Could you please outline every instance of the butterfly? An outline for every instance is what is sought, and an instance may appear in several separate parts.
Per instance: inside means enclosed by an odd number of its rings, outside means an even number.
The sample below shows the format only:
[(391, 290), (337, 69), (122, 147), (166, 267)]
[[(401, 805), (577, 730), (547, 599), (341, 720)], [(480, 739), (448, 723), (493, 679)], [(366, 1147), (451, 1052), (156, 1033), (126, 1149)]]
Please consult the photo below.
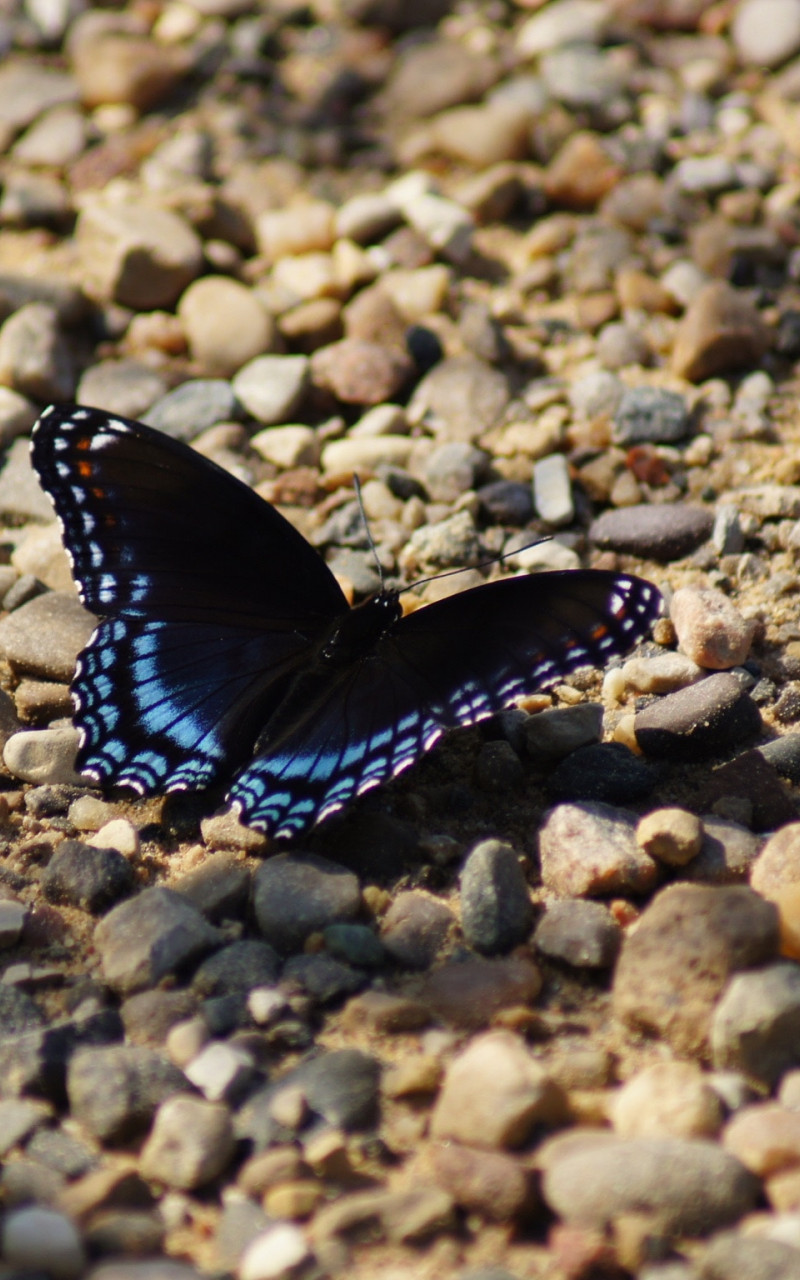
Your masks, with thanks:
[(125, 786), (142, 795), (223, 785), (242, 822), (276, 837), (295, 837), (417, 761), (448, 729), (475, 723), (573, 670), (625, 651), (645, 634), (659, 609), (659, 591), (642, 578), (599, 571), (554, 572), (496, 580), (403, 615), (397, 591), (386, 589), (352, 608), (324, 560), (278, 511), (235, 477), (187, 446), (144, 424), (87, 407), (60, 405), (46, 409), (32, 431), (32, 463), (57, 512), (81, 602), (101, 619), (77, 662), (72, 688), (75, 723), (81, 736), (75, 766), (96, 784)]

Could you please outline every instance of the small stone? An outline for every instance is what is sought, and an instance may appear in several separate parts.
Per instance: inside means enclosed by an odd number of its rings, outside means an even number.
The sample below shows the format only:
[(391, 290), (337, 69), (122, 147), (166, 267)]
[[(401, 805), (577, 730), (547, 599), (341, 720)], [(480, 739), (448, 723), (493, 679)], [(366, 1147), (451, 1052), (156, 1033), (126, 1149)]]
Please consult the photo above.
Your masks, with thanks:
[(357, 876), (340, 865), (313, 854), (297, 855), (282, 854), (265, 862), (255, 875), (253, 886), (253, 906), (259, 930), (277, 951), (287, 953), (299, 950), (309, 935), (320, 931), (330, 924), (353, 919), (360, 909), (361, 897)]
[(501, 1151), (481, 1151), (452, 1142), (435, 1144), (431, 1151), (433, 1173), (437, 1183), (466, 1211), (481, 1214), (493, 1221), (508, 1222), (525, 1215), (536, 1203), (529, 1172), (513, 1157)]
[(503, 953), (524, 942), (530, 933), (533, 911), (528, 887), (519, 856), (512, 847), (497, 840), (486, 840), (474, 847), (465, 860), (460, 879), (461, 921), (465, 939), (468, 945), (485, 955)]
[(795, 54), (800, 48), (800, 7), (795, 0), (745, 0), (734, 10), (731, 32), (737, 55), (744, 65), (768, 68), (777, 67)]
[(539, 994), (542, 984), (541, 972), (528, 958), (514, 956), (502, 959), (478, 958), (447, 963), (427, 976), (420, 998), (447, 1024), (468, 1029), (485, 1028), (499, 1012), (506, 1009), (528, 1008)]
[(310, 200), (281, 209), (271, 209), (260, 215), (256, 222), (256, 229), (259, 251), (269, 262), (274, 263), (285, 257), (330, 249), (334, 242), (335, 207), (323, 200)]
[(242, 993), (246, 993), (259, 986), (270, 985), (276, 981), (280, 964), (279, 959), (274, 949), (266, 942), (253, 938), (242, 938), (223, 947), (201, 963), (194, 975), (193, 988), (201, 996), (208, 997)]
[(657, 864), (637, 845), (635, 834), (636, 820), (630, 813), (599, 802), (582, 802), (575, 804), (562, 804), (549, 811), (539, 831), (542, 882), (554, 893), (570, 897), (626, 892), (645, 892), (654, 887), (658, 878)]
[(268, 425), (283, 423), (291, 420), (292, 415), (299, 405), (306, 390), (310, 367), (308, 357), (301, 355), (288, 356), (264, 355), (255, 358), (239, 369), (232, 382), (234, 393), (249, 414), (259, 422)]
[(664, 505), (642, 504), (605, 512), (593, 521), (589, 530), (590, 540), (603, 550), (610, 550), (665, 562), (679, 559), (695, 550), (710, 535), (713, 524), (713, 515), (704, 508), (678, 503)]
[(425, 969), (433, 962), (446, 939), (454, 923), (453, 913), (446, 905), (420, 891), (411, 890), (399, 893), (382, 921), (381, 941), (385, 949), (394, 960), (406, 967), (416, 969)]
[(241, 416), (241, 408), (237, 405), (236, 398), (229, 382), (222, 379), (203, 378), (186, 381), (159, 399), (143, 418), (145, 422), (173, 438), (187, 443), (193, 441), (202, 432), (221, 422), (225, 422)]
[(536, 461), (533, 470), (533, 494), (535, 507), (541, 519), (553, 527), (571, 523), (575, 514), (569, 470), (565, 455), (558, 453)]
[(89, 367), (81, 376), (76, 393), (76, 402), (100, 407), (111, 413), (139, 419), (167, 392), (166, 383), (159, 373), (134, 359), (102, 360)]
[(564, 1098), (518, 1037), (507, 1031), (492, 1031), (475, 1038), (453, 1061), (447, 1071), (442, 1089), (434, 1108), (431, 1126), (432, 1136), (439, 1139), (452, 1139), (465, 1145), (494, 1149), (508, 1149), (523, 1145), (537, 1123), (551, 1123), (561, 1115)]
[(319, 445), (317, 436), (313, 429), (301, 424), (265, 428), (251, 437), (250, 444), (265, 460), (283, 469), (316, 464), (319, 459)]
[(75, 230), (76, 242), (82, 263), (86, 288), (97, 298), (141, 311), (171, 307), (190, 283), (201, 271), (203, 254), (200, 240), (187, 222), (175, 213), (146, 203), (111, 203), (97, 197), (82, 207)]
[(17, 671), (58, 681), (70, 681), (74, 674), (77, 655), (87, 644), (95, 625), (95, 618), (80, 604), (74, 593), (52, 591), (35, 597), (10, 613), (0, 621), (0, 651)]
[(410, 377), (412, 370), (412, 360), (406, 352), (361, 339), (350, 337), (315, 351), (311, 358), (311, 377), (314, 385), (330, 391), (343, 403), (362, 405), (375, 405), (395, 398)]
[(99, 923), (95, 931), (95, 943), (99, 952), (105, 978), (116, 991), (131, 992), (154, 984), (220, 944), (221, 935), (180, 895), (163, 886), (142, 890), (136, 897), (113, 908)]
[(614, 417), (615, 432), (614, 437), (616, 442), (625, 445), (644, 442), (651, 443), (671, 443), (682, 439), (689, 434), (691, 427), (691, 418), (683, 397), (666, 389), (642, 386), (626, 389), (622, 396)]
[(91, 109), (106, 104), (127, 104), (139, 111), (147, 111), (174, 89), (189, 68), (189, 60), (180, 48), (161, 44), (136, 30), (109, 22), (104, 14), (89, 10), (84, 12), (70, 25), (69, 48), (73, 74), (77, 80), (83, 105)]
[(237, 1273), (239, 1280), (281, 1280), (307, 1259), (311, 1251), (304, 1233), (299, 1227), (287, 1222), (279, 1222), (268, 1227), (250, 1242), (240, 1260)]
[(27, 909), (23, 903), (4, 898), (0, 902), (0, 950), (7, 950), (13, 947), (19, 942), (28, 913)]
[[(686, 1138), (714, 1137), (721, 1129), (723, 1117), (721, 1101), (706, 1078), (694, 1064), (667, 1061), (655, 1063), (639, 1071), (618, 1090), (612, 1099), (611, 1116), (615, 1131), (624, 1138), (663, 1137)], [(726, 1143), (736, 1155), (735, 1148)]]
[(667, 865), (681, 867), (692, 861), (700, 852), (703, 842), (703, 827), (699, 818), (687, 810), (676, 808), (663, 808), (652, 811), (640, 820), (636, 829), (636, 841), (650, 856)]
[(639, 330), (624, 322), (611, 321), (603, 326), (597, 337), (596, 345), (597, 357), (605, 368), (613, 370), (620, 369), (633, 365), (648, 365), (652, 358), (652, 351), (645, 338)]
[(349, 1000), (342, 1013), (343, 1025), (356, 1027), (364, 1025), (380, 1033), (402, 1033), (424, 1027), (430, 1020), (429, 1010), (420, 1002), (409, 997), (376, 990), (369, 990)]
[(652, 703), (636, 714), (634, 727), (638, 744), (648, 756), (660, 758), (701, 759), (754, 736), (761, 731), (761, 717), (757, 706), (735, 676), (727, 673), (719, 673)]
[(181, 1190), (193, 1190), (210, 1182), (226, 1168), (233, 1156), (235, 1144), (230, 1113), (226, 1106), (201, 1100), (189, 1095), (175, 1094), (163, 1103), (156, 1114), (152, 1130), (141, 1152), (140, 1165), (142, 1176)]
[(711, 1040), (715, 1066), (739, 1070), (772, 1088), (784, 1072), (800, 1064), (800, 968), (795, 962), (788, 961), (766, 966), (752, 973), (742, 973), (734, 977), (719, 1001), (713, 1017)]
[(571, 134), (549, 164), (545, 173), (544, 184), (548, 198), (554, 206), (579, 211), (593, 209), (618, 183), (622, 171), (598, 136), (589, 132), (578, 131)]
[(253, 291), (229, 277), (208, 275), (194, 281), (183, 294), (178, 304), (177, 312), (184, 325), (191, 354), (201, 367), (210, 374), (225, 377), (232, 375), (249, 361), (270, 350), (275, 340), (275, 328), (271, 317)]
[(756, 631), (756, 621), (746, 620), (723, 593), (713, 588), (682, 587), (675, 592), (670, 603), (670, 614), (682, 651), (700, 666), (715, 670), (726, 670), (745, 663)]
[(769, 837), (752, 866), (750, 881), (752, 888), (769, 900), (776, 901), (783, 890), (794, 887), (798, 881), (798, 858), (800, 858), (800, 822), (793, 822), (784, 826)]
[(76, 1280), (85, 1273), (87, 1262), (79, 1234), (74, 1224), (62, 1214), (46, 1208), (31, 1206), (12, 1210), (5, 1219), (2, 1230), (2, 1251), (5, 1262), (11, 1267), (26, 1273), (45, 1273), (54, 1280)]
[(725, 281), (717, 280), (706, 284), (693, 299), (677, 329), (672, 356), (672, 366), (676, 373), (692, 382), (700, 382), (721, 374), (741, 371), (758, 365), (767, 346), (768, 336), (764, 323), (752, 303)]
[(454, 502), (465, 492), (475, 488), (480, 477), (486, 470), (488, 459), (483, 451), (464, 441), (453, 441), (434, 448), (425, 460), (422, 475), (428, 493), (433, 500), (439, 502)]
[(456, 356), (441, 361), (422, 380), (415, 389), (408, 407), (409, 420), (413, 422), (424, 421), (437, 439), (474, 442), (485, 432), (497, 424), (508, 402), (509, 394), (506, 378), (501, 372), (473, 356)]
[(67, 1088), (72, 1114), (95, 1138), (106, 1143), (125, 1143), (147, 1129), (158, 1106), (174, 1092), (187, 1086), (183, 1073), (160, 1053), (144, 1046), (123, 1045), (82, 1048), (73, 1055), (68, 1068)]
[(78, 840), (65, 840), (56, 850), (46, 868), (41, 881), (44, 895), (50, 901), (64, 901), (97, 914), (133, 891), (136, 881), (134, 870), (124, 856), (113, 848), (95, 848)]
[(70, 350), (60, 330), (58, 313), (52, 306), (36, 302), (19, 308), (0, 326), (0, 382), (20, 394), (44, 402), (71, 399), (75, 389), (75, 374)]
[(548, 50), (576, 42), (595, 44), (601, 41), (609, 17), (603, 5), (596, 0), (556, 0), (545, 9), (526, 19), (518, 31), (516, 41), (516, 52), (524, 59), (534, 58)]
[(529, 718), (524, 725), (524, 736), (526, 751), (536, 762), (551, 763), (567, 756), (581, 747), (598, 741), (602, 732), (603, 710), (598, 703), (584, 703), (571, 707), (547, 708)]
[(754, 1173), (763, 1178), (789, 1168), (796, 1168), (800, 1163), (800, 1113), (773, 1102), (759, 1102), (744, 1107), (731, 1117), (723, 1136), (723, 1145)]
[(406, 466), (414, 452), (414, 441), (407, 435), (383, 435), (375, 437), (350, 437), (332, 441), (323, 447), (321, 458), (322, 466), (327, 473), (336, 475), (364, 469), (371, 470), (383, 466)]
[(739, 1277), (752, 1276), (754, 1280), (794, 1280), (798, 1267), (798, 1249), (795, 1244), (776, 1239), (750, 1237), (737, 1231), (730, 1231), (716, 1235), (705, 1250), (703, 1258), (703, 1280), (735, 1280)]
[(741, 1217), (755, 1206), (760, 1184), (735, 1158), (710, 1140), (667, 1138), (641, 1138), (626, 1140), (603, 1133), (588, 1134), (577, 1142), (571, 1135), (553, 1140), (540, 1152), (540, 1161), (545, 1162), (543, 1193), (548, 1206), (568, 1222), (603, 1227), (626, 1213), (647, 1213), (656, 1216), (661, 1229), (683, 1235), (703, 1235)]
[(599, 903), (571, 899), (566, 901), (552, 903), (538, 923), (534, 935), (534, 943), (541, 952), (551, 958), (563, 961), (573, 966), (583, 968), (610, 968), (616, 959), (621, 943), (622, 936), (620, 927), (607, 907)]
[[(524, 103), (498, 99), (489, 101), (479, 106), (461, 106), (442, 113), (431, 120), (426, 134), (430, 147), (480, 170), (502, 162), (522, 159), (529, 149), (530, 113)], [(440, 248), (432, 237), (432, 248)], [(454, 256), (453, 261), (459, 261), (459, 256)]]
[(56, 729), (19, 732), (8, 738), (3, 749), (3, 762), (11, 775), (24, 781), (39, 785), (80, 785), (84, 780), (75, 770), (75, 760), (79, 743), (79, 732), (71, 727)]
[(242, 1046), (217, 1041), (206, 1045), (199, 1052), (187, 1065), (185, 1071), (186, 1078), (211, 1102), (234, 1101), (242, 1094), (256, 1073), (254, 1059)]
[(665, 1038), (678, 1053), (706, 1054), (709, 1050), (712, 1016), (730, 975), (741, 969), (773, 961), (778, 946), (778, 922), (775, 908), (745, 886), (715, 887), (677, 884), (662, 890), (645, 909), (635, 931), (625, 937), (614, 977), (613, 1002), (615, 1015), (628, 1025)]

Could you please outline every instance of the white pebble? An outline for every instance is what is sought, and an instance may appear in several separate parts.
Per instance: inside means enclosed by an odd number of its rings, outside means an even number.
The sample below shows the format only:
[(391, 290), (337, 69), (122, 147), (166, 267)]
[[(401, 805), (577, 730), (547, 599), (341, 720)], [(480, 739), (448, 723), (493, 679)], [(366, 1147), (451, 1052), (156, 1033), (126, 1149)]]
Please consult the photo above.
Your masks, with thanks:
[(245, 1250), (239, 1265), (239, 1280), (277, 1280), (309, 1257), (310, 1250), (304, 1234), (298, 1227), (288, 1223), (279, 1223), (258, 1235)]

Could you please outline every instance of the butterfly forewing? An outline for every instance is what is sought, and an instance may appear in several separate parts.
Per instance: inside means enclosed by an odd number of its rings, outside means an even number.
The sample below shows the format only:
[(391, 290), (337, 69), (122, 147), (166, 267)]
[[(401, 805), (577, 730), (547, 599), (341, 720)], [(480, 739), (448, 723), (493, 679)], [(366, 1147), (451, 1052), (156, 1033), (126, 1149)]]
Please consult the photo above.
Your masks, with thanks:
[(627, 575), (585, 572), (532, 575), (490, 583), (401, 617), (390, 592), (351, 612), (324, 561), (282, 516), (243, 484), (192, 450), (145, 426), (92, 409), (64, 406), (47, 410), (33, 431), (33, 462), (60, 518), (82, 600), (103, 618), (80, 657), (73, 687), (76, 724), (82, 732), (78, 766), (99, 782), (129, 785), (143, 794), (177, 788), (197, 789), (224, 780), (245, 822), (277, 836), (295, 836), (414, 763), (447, 729), (476, 722), (584, 664), (600, 665), (641, 638), (658, 612), (660, 596), (651, 584)]

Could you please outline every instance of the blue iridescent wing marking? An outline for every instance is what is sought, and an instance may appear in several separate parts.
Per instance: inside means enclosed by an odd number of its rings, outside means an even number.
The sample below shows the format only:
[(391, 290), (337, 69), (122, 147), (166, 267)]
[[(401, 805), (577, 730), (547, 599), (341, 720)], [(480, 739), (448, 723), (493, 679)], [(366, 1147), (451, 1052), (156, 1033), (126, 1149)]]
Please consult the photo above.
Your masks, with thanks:
[(412, 766), (448, 729), (473, 724), (584, 665), (604, 665), (611, 655), (625, 651), (646, 633), (658, 611), (661, 596), (653, 585), (633, 576), (595, 571), (535, 574), (489, 583), (418, 610), (394, 623), (368, 654), (332, 682), (324, 705), (298, 717), (289, 730), (266, 743), (235, 781), (229, 793), (246, 823), (278, 835), (293, 836), (347, 805), (355, 797)]
[(599, 665), (642, 638), (658, 611), (660, 597), (653, 585), (631, 576), (586, 571), (525, 576), (487, 584), (402, 617), (396, 594), (386, 591), (351, 610), (322, 559), (281, 515), (240, 482), (192, 450), (141, 424), (76, 405), (47, 409), (33, 431), (33, 463), (57, 510), (82, 602), (102, 618), (80, 658), (72, 688), (76, 723), (82, 734), (77, 766), (101, 784), (124, 784), (143, 794), (229, 783), (229, 796), (245, 822), (274, 836), (296, 836), (415, 762), (449, 728), (474, 723), (584, 664)]
[(82, 733), (77, 766), (96, 782), (126, 785), (143, 794), (172, 789), (196, 789), (227, 778), (243, 762), (311, 642), (332, 617), (347, 610), (345, 599), (326, 565), (285, 519), (243, 484), (189, 448), (146, 426), (91, 409), (62, 405), (43, 414), (33, 433), (32, 459), (43, 485), (55, 503), (82, 603), (103, 618), (80, 657), (72, 688), (75, 723)]

